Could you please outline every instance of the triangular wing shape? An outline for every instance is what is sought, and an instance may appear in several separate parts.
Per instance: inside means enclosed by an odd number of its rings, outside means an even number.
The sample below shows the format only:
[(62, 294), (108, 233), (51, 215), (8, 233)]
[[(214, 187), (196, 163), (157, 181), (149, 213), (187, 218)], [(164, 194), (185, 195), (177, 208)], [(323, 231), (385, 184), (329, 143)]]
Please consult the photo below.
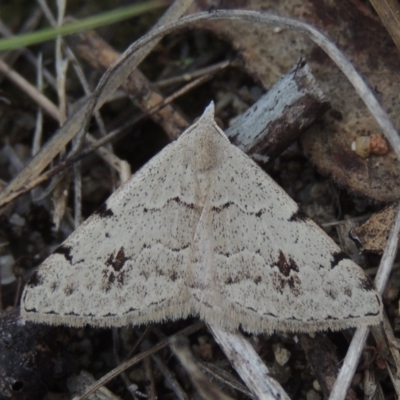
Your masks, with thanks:
[(266, 174), (248, 157), (234, 146), (229, 145), (230, 149), (222, 165), (215, 174), (208, 201), (196, 231), (195, 242), (199, 247), (211, 236), (208, 254), (202, 252), (211, 267), (209, 281), (214, 283), (207, 288), (202, 287), (197, 294), (198, 300), (197, 309), (203, 319), (235, 329), (239, 324), (248, 332), (299, 331), (335, 330), (358, 326), (378, 324), (382, 317), (382, 302), (371, 281), (365, 274), (333, 241), (330, 237), (301, 211), (296, 203)]
[(241, 326), (248, 332), (258, 332), (279, 330), (310, 331), (378, 324), (382, 317), (381, 299), (361, 269), (349, 259), (325, 233), (299, 211), (298, 207), (280, 187), (241, 151), (232, 145), (214, 122), (213, 109), (210, 105), (201, 118), (176, 141), (165, 149), (113, 195), (98, 212), (84, 223), (42, 264), (37, 273), (27, 284), (22, 299), (21, 312), (24, 317), (39, 322), (80, 326), (87, 323), (98, 326), (135, 324), (186, 317), (191, 314), (231, 329)]
[[(199, 193), (195, 184), (195, 172), (191, 168), (192, 155), (183, 139), (169, 145), (112, 195), (103, 206), (79, 227), (54, 253), (45, 260), (34, 275), (27, 283), (22, 297), (21, 314), (27, 319), (39, 322), (77, 326), (88, 324), (96, 326), (119, 326), (188, 316), (190, 312), (189, 293), (185, 285), (185, 274), (190, 263), (190, 249), (201, 211)], [(196, 129), (196, 124), (187, 130), (187, 134)]]

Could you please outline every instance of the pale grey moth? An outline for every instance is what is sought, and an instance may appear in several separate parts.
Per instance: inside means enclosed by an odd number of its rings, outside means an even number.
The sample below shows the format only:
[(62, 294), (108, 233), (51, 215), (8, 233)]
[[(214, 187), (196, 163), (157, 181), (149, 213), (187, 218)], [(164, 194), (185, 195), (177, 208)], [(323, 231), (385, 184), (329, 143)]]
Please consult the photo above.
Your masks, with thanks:
[(197, 122), (186, 130), (177, 141), (169, 145), (112, 195), (100, 209), (80, 226), (39, 268), (26, 285), (22, 296), (21, 313), (28, 320), (52, 324), (108, 326), (121, 326), (183, 318), (192, 315), (228, 329), (241, 328), (249, 332), (336, 330), (351, 327), (379, 324), (382, 317), (382, 302), (372, 283), (359, 266), (352, 262), (324, 232), (301, 212), (295, 202), (243, 152), (231, 144), (214, 121), (214, 108), (212, 103)]

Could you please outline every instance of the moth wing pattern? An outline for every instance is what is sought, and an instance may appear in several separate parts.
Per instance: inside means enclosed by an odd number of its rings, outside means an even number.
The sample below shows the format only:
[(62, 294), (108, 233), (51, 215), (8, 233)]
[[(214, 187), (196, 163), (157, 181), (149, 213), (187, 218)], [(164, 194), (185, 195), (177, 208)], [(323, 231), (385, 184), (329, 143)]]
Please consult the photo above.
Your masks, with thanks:
[(229, 329), (241, 327), (248, 332), (339, 330), (350, 327), (378, 324), (382, 318), (382, 301), (369, 279), (314, 222), (301, 213), (296, 203), (246, 155), (230, 143), (214, 121), (214, 110), (211, 104), (197, 122), (185, 131), (177, 141), (169, 145), (108, 199), (98, 212), (82, 224), (41, 266), (25, 287), (21, 304), (21, 315), (33, 321), (54, 324), (108, 326), (121, 326), (182, 318), (197, 314), (203, 319)]
[(189, 163), (191, 156), (185, 148), (185, 141), (171, 144), (156, 156), (125, 184), (120, 187), (95, 214), (90, 217), (51, 255), (47, 258), (27, 284), (22, 298), (21, 313), (25, 318), (38, 322), (76, 326), (88, 324), (96, 326), (121, 326), (165, 319), (186, 317), (190, 311), (188, 291), (184, 284), (184, 274), (189, 263), (190, 246), (201, 209), (196, 208), (198, 194), (193, 186), (193, 172)]
[(245, 330), (251, 332), (296, 331), (337, 330), (355, 326), (376, 325), (382, 320), (382, 302), (373, 285), (362, 269), (343, 253), (330, 237), (300, 210), (297, 204), (266, 174), (247, 156), (233, 145), (229, 145), (230, 149), (221, 168), (215, 178), (218, 183), (213, 184), (209, 205), (209, 217), (203, 218), (204, 226), (198, 226), (197, 235), (202, 242), (201, 231), (213, 236), (211, 253), (214, 275), (212, 279), (216, 284), (204, 298), (216, 298), (215, 304), (220, 305), (212, 310), (205, 306), (200, 309), (205, 318), (234, 329), (240, 325)]

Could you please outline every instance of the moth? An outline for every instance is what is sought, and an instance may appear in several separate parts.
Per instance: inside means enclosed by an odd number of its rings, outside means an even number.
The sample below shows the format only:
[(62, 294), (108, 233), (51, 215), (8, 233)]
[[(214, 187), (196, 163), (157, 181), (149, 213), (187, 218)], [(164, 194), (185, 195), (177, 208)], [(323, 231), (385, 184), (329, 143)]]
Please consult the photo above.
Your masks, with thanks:
[(192, 315), (230, 330), (241, 328), (248, 332), (340, 330), (344, 328), (378, 324), (382, 318), (382, 300), (368, 277), (319, 227), (302, 213), (296, 203), (242, 151), (232, 145), (214, 121), (214, 108), (212, 103), (199, 120), (185, 131), (178, 140), (166, 147), (108, 199), (104, 205), (81, 225), (51, 256), (46, 259), (27, 283), (22, 296), (21, 313), (24, 318), (41, 323), (81, 326), (88, 324), (95, 326), (120, 326), (186, 318)]

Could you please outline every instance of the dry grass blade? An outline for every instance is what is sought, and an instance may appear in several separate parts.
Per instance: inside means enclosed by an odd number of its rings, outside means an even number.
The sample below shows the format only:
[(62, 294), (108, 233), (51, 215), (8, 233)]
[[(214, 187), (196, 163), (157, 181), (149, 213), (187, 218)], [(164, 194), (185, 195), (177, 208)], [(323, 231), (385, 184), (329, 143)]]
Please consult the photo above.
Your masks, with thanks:
[[(13, 195), (30, 181), (35, 179), (49, 164), (56, 155), (80, 132), (85, 132), (88, 124), (95, 109), (99, 109), (109, 95), (110, 95), (119, 87), (129, 74), (143, 59), (151, 50), (157, 42), (156, 37), (140, 46), (134, 50), (142, 50), (138, 52), (129, 53), (128, 63), (116, 63), (106, 72), (93, 95), (76, 111), (58, 131), (56, 135), (51, 138), (37, 155), (25, 168), (0, 194), (0, 207), (4, 205), (17, 196)], [(180, 17), (186, 10), (191, 3), (191, 0), (180, 0), (175, 2), (167, 11), (159, 22), (161, 25), (172, 21)], [(12, 75), (12, 71), (8, 68), (6, 64), (0, 62), (0, 70), (8, 74)], [(43, 100), (50, 109), (49, 101), (43, 96)], [(59, 120), (58, 109), (55, 118)], [(122, 61), (127, 58), (121, 57)], [(7, 199), (10, 194), (12, 196)]]
[(277, 381), (271, 377), (268, 369), (259, 357), (252, 346), (241, 334), (229, 332), (215, 325), (207, 324), (215, 339), (220, 345), (227, 357), (246, 385), (259, 400), (289, 400), (289, 397)]
[(144, 36), (127, 49), (115, 64), (106, 71), (93, 94), (48, 143), (38, 155), (8, 186), (0, 195), (0, 207), (17, 196), (14, 194), (30, 181), (38, 176), (58, 152), (62, 148), (81, 130), (86, 130), (92, 115), (123, 82), (132, 70), (137, 67), (144, 55), (136, 52), (163, 36), (191, 24), (204, 20), (243, 19), (258, 23), (266, 23), (280, 26), (306, 34), (328, 54), (350, 81), (371, 112), (400, 159), (400, 138), (387, 115), (365, 82), (339, 49), (320, 32), (306, 23), (291, 19), (254, 11), (219, 11), (200, 13), (185, 17), (178, 21), (155, 30)]
[[(83, 59), (89, 63), (94, 68), (102, 72), (111, 66), (111, 64), (117, 60), (120, 54), (100, 37), (95, 31), (89, 31), (71, 38), (70, 43), (71, 48)], [(161, 102), (164, 98), (162, 94), (154, 84), (150, 82), (140, 70), (133, 70), (122, 87), (132, 97), (132, 101), (143, 111), (147, 111), (155, 105)], [(176, 139), (184, 129), (189, 126), (189, 122), (172, 103), (151, 116), (154, 121), (161, 126), (171, 140)]]
[[(74, 164), (90, 153), (97, 150), (101, 155), (105, 159), (109, 162), (114, 164), (116, 169), (119, 168), (116, 161), (117, 157), (112, 154), (107, 152), (102, 146), (110, 142), (124, 132), (124, 130), (152, 114), (158, 111), (175, 100), (175, 99), (211, 78), (210, 76), (204, 76), (197, 79), (179, 90), (160, 103), (156, 105), (147, 112), (131, 119), (123, 126), (111, 132), (106, 136), (97, 140), (88, 134), (86, 139), (90, 145), (78, 153), (71, 155), (65, 160), (59, 163), (58, 165), (47, 171), (35, 179), (31, 180), (18, 191), (11, 196), (11, 200), (20, 195), (27, 192), (48, 180), (68, 167)], [(6, 204), (9, 201), (5, 201)]]
[(383, 24), (389, 33), (397, 47), (400, 52), (400, 4), (395, 0), (370, 0), (370, 1), (381, 20)]
[[(365, 328), (363, 327), (356, 330), (340, 371), (330, 396), (330, 400), (340, 400), (344, 399), (353, 378), (360, 356), (369, 333), (369, 328)], [(400, 231), (400, 203), (396, 213), (396, 218), (392, 227), (381, 261), (375, 280), (376, 289), (381, 293), (383, 293), (392, 268), (395, 257), (397, 253), (398, 243)]]
[(123, 363), (119, 366), (104, 376), (88, 389), (83, 395), (74, 398), (73, 400), (83, 400), (88, 398), (92, 394), (99, 388), (107, 383), (116, 377), (122, 372), (136, 364), (160, 350), (165, 347), (169, 345), (173, 339), (181, 335), (186, 336), (192, 334), (200, 329), (205, 325), (201, 322), (200, 322), (186, 328), (175, 334), (161, 341), (151, 349), (143, 352), (137, 355), (131, 359)]
[(201, 396), (205, 400), (229, 400), (233, 398), (226, 395), (206, 377), (197, 364), (195, 359), (189, 349), (183, 338), (175, 338), (170, 345), (173, 352), (187, 371), (190, 378)]

